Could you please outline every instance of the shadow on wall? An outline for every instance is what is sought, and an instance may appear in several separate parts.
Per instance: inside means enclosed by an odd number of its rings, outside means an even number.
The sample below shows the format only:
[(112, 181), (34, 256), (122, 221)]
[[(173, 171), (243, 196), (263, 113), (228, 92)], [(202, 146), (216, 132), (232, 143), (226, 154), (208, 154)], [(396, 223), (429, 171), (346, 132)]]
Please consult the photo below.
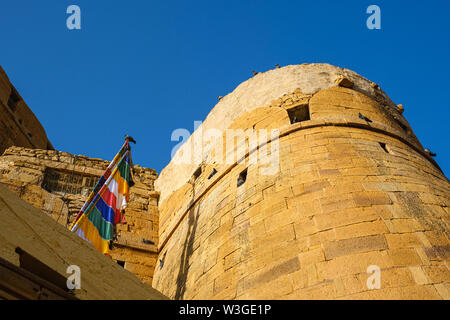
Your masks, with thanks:
[(201, 203), (196, 207), (191, 208), (188, 218), (188, 231), (186, 235), (185, 242), (183, 246), (183, 253), (182, 253), (180, 266), (176, 282), (177, 284), (177, 288), (176, 293), (174, 298), (177, 300), (183, 299), (184, 294), (186, 289), (186, 281), (189, 270), (190, 265), (189, 260), (193, 253), (194, 249), (194, 245), (195, 235), (197, 228), (198, 220), (200, 209)]

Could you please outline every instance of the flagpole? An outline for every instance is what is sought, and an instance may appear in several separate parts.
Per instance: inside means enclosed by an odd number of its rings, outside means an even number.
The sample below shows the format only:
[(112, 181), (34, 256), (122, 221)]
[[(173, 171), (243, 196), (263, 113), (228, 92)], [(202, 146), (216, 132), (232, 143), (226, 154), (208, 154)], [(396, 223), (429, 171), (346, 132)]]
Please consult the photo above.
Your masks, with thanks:
[[(107, 180), (103, 185), (96, 195), (97, 197), (97, 195), (99, 196), (95, 199), (94, 197), (95, 202), (91, 202), (84, 213), (87, 217), (85, 218), (88, 218), (93, 209), (105, 191), (109, 184), (109, 183), (114, 176), (118, 169), (118, 166), (116, 166)], [(71, 229), (72, 232), (76, 232), (80, 226), (81, 225), (75, 223)], [(123, 161), (129, 152), (129, 150), (127, 150), (119, 162), (119, 164)], [(75, 222), (79, 222), (82, 216), (81, 217)]]
[(92, 201), (101, 188), (101, 186), (104, 184), (100, 184), (102, 176), (106, 181), (111, 175), (111, 168), (112, 168), (117, 164), (117, 160), (122, 157), (122, 154), (124, 151), (129, 149), (129, 141), (127, 138), (123, 145), (120, 149), (107, 168), (89, 195), (88, 198), (81, 209), (80, 210), (70, 228), (71, 229), (73, 228)]

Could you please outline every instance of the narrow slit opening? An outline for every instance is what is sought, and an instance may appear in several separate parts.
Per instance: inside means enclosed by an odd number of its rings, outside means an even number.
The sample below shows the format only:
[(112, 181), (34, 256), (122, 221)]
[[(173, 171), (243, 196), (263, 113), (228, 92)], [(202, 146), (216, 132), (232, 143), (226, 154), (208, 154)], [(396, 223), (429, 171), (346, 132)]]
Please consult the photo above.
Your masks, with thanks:
[(237, 185), (238, 187), (244, 184), (246, 180), (247, 176), (247, 169), (246, 169), (240, 173), (238, 178), (237, 181)]
[(379, 144), (381, 147), (385, 152), (386, 153), (390, 154), (391, 152), (390, 153), (390, 149), (386, 144), (386, 143), (379, 142)]
[(193, 177), (194, 181), (200, 176), (202, 172), (202, 168), (200, 167), (194, 172)]
[(209, 173), (208, 179), (211, 179), (217, 172), (217, 171), (214, 167), (213, 169), (210, 174)]
[(18, 94), (14, 88), (11, 88), (11, 92), (7, 102), (7, 104), (12, 111), (16, 111), (16, 108), (17, 104), (20, 100), (20, 98)]

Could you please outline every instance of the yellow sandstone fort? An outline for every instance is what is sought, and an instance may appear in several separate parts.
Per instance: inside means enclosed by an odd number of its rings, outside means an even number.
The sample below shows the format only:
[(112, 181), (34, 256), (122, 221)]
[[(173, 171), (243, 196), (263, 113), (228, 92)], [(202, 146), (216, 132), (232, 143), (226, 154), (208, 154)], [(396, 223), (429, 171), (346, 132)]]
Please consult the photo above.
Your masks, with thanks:
[[(403, 106), (393, 103), (378, 85), (349, 70), (325, 64), (304, 64), (283, 67), (257, 74), (220, 100), (194, 134), (181, 146), (172, 160), (158, 176), (152, 169), (137, 167), (137, 183), (126, 215), (131, 222), (119, 230), (112, 261), (98, 253), (98, 260), (116, 273), (116, 262), (170, 299), (450, 299), (449, 240), (449, 182), (428, 151), (421, 145), (404, 116)], [(10, 146), (0, 158), (0, 182), (23, 199), (38, 208), (33, 214), (48, 215), (65, 225), (84, 202), (91, 180), (100, 175), (108, 163), (97, 159), (78, 157), (57, 151), (29, 148), (52, 149), (50, 142), (33, 145), (22, 139), (1, 144), (4, 149)], [(18, 265), (18, 259), (11, 250), (0, 250), (0, 257)], [(158, 292), (141, 289), (143, 298), (161, 298)], [(0, 114), (0, 125), (12, 120), (10, 112)], [(50, 259), (47, 265), (61, 273), (62, 268)], [(375, 271), (381, 275), (379, 284), (370, 281)], [(8, 233), (7, 243), (19, 242), (13, 233)], [(8, 99), (2, 90), (0, 101), (6, 109)], [(74, 169), (78, 180), (66, 178)], [(84, 250), (95, 256), (93, 249), (86, 245)], [(89, 291), (78, 298), (89, 298)], [(71, 189), (69, 197), (61, 191)], [(0, 225), (0, 237), (5, 237)], [(57, 234), (65, 234), (62, 227)], [(41, 137), (46, 137), (38, 126)], [(77, 167), (75, 158), (82, 162)], [(98, 292), (94, 298), (103, 298)]]

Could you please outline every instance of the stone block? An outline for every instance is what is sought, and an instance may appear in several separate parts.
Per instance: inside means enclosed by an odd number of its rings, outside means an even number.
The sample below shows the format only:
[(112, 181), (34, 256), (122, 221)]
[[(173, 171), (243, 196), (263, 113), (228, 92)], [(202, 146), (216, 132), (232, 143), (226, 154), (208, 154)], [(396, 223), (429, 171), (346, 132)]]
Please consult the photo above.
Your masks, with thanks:
[(317, 248), (304, 252), (300, 253), (299, 257), (300, 261), (300, 265), (303, 267), (308, 265), (317, 263), (325, 260), (325, 256), (322, 248)]
[(390, 198), (387, 194), (383, 192), (373, 191), (367, 191), (363, 192), (357, 192), (353, 194), (353, 198), (355, 202), (356, 206), (364, 207), (368, 206), (377, 205), (383, 205), (383, 204), (387, 205), (392, 204), (392, 200)]
[(384, 222), (380, 220), (377, 220), (372, 222), (365, 222), (353, 224), (348, 226), (340, 227), (335, 229), (336, 237), (337, 240), (347, 239), (351, 238), (368, 236), (375, 235), (381, 235), (385, 234), (389, 232)]
[(420, 266), (410, 266), (409, 269), (413, 277), (416, 284), (421, 285), (428, 284), (429, 282), (428, 278), (423, 270)]
[(367, 236), (329, 242), (324, 244), (325, 257), (328, 261), (337, 257), (348, 255), (356, 253), (387, 249), (387, 245), (385, 237), (382, 235), (376, 235), (372, 236)]
[(420, 231), (424, 231), (425, 229), (417, 220), (413, 219), (394, 219), (393, 218), (392, 223), (396, 232), (401, 233), (407, 233)]
[(315, 219), (317, 226), (320, 230), (325, 230), (331, 228), (343, 226), (368, 221), (372, 221), (378, 219), (377, 213), (374, 210), (359, 208), (357, 209), (345, 209), (329, 213), (315, 215)]
[(388, 245), (389, 249), (400, 248), (415, 248), (413, 247), (421, 246), (422, 244), (419, 239), (415, 233), (404, 233), (400, 234), (387, 234), (385, 235)]
[(390, 249), (389, 251), (389, 255), (390, 257), (393, 262), (394, 266), (418, 266), (422, 265), (422, 261), (419, 256), (414, 249), (410, 248), (401, 248), (399, 249)]

